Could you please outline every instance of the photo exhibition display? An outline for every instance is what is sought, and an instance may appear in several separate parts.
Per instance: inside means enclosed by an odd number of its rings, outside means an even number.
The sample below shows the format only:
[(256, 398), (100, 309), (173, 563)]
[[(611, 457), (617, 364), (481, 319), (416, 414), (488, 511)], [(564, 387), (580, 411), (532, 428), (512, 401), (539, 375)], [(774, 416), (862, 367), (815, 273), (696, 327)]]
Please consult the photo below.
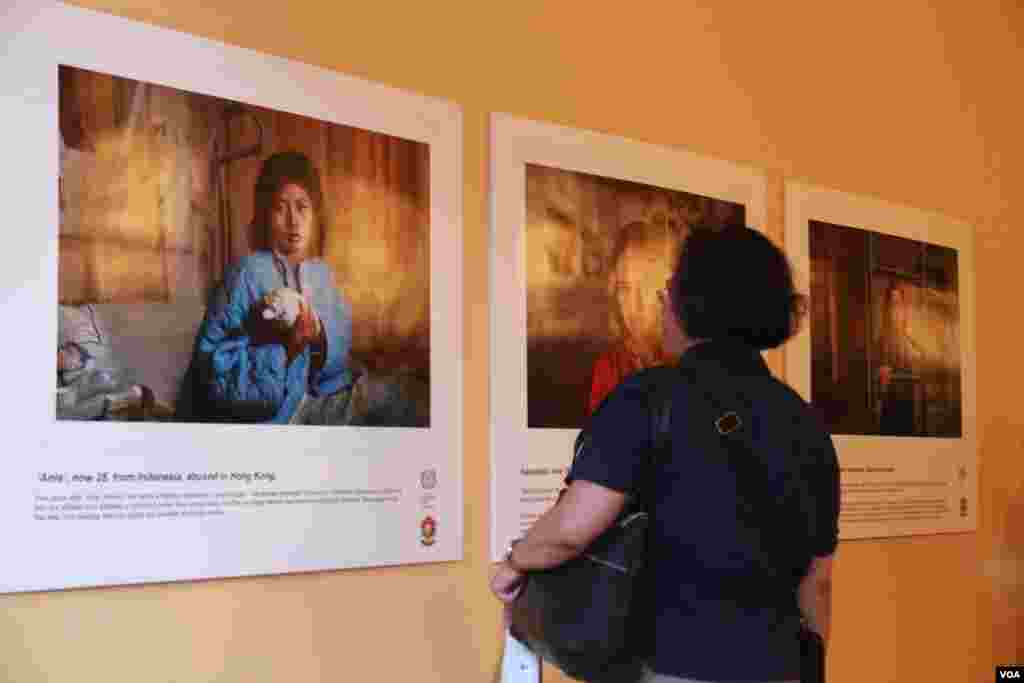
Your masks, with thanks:
[(787, 245), (802, 289), (810, 294), (808, 322), (787, 348), (786, 369), (790, 383), (808, 399), (831, 433), (840, 458), (842, 490), (841, 533), (844, 539), (971, 531), (977, 526), (976, 402), (974, 344), (973, 240), (971, 228), (945, 217), (875, 199), (789, 182), (786, 189)]
[(0, 574), (0, 591), (15, 591), (276, 573), (460, 559), (462, 552), (461, 404), (461, 112), (453, 105), (278, 58), (55, 3), (41, 7), (7, 58), (18, 62), (16, 89), (35, 94), (10, 112), (26, 146), (24, 214), (35, 226), (7, 257), (11, 313), (24, 322), (14, 380), (26, 390), (7, 395), (7, 413), (21, 426), (11, 437), (20, 456), (3, 482), (3, 511), (14, 546)]

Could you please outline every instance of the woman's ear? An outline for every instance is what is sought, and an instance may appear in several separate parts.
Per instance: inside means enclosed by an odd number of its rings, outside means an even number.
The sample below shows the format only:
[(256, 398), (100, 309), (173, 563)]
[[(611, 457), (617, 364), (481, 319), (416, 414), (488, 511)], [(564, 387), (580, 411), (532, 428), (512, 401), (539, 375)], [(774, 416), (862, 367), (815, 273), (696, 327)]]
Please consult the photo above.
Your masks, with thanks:
[(809, 319), (809, 299), (806, 295), (799, 293), (793, 294), (791, 314), (791, 332), (793, 337), (800, 332)]

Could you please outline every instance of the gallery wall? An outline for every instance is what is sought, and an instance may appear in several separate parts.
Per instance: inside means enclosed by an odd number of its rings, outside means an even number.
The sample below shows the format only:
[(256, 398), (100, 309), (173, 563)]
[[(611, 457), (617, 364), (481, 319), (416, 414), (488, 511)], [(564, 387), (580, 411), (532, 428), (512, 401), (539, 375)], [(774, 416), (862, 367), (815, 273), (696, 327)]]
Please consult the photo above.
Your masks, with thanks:
[[(867, 680), (991, 681), (993, 665), (1024, 661), (1024, 415), (1018, 407), (1024, 367), (1013, 355), (1024, 329), (1014, 307), (1024, 218), (1024, 139), (1018, 127), (1024, 97), (1011, 79), (1024, 68), (1024, 11), (1009, 0), (865, 2), (850, 6), (679, 1), (626, 14), (626, 5), (602, 13), (592, 3), (527, 1), (516, 3), (283, 3), (261, 11), (240, 0), (90, 0), (78, 4), (455, 101), (464, 108), (464, 366), (465, 561), (449, 564), (0, 597), (0, 680), (35, 681), (490, 681), (499, 655), (499, 610), (488, 594), (488, 259), (488, 116), (492, 110), (625, 136), (758, 166), (770, 172), (767, 232), (782, 240), (782, 180), (792, 178), (949, 214), (976, 226), (980, 519), (977, 534), (842, 543), (836, 568), (831, 680), (840, 683)], [(782, 372), (781, 357), (772, 355), (771, 367)]]

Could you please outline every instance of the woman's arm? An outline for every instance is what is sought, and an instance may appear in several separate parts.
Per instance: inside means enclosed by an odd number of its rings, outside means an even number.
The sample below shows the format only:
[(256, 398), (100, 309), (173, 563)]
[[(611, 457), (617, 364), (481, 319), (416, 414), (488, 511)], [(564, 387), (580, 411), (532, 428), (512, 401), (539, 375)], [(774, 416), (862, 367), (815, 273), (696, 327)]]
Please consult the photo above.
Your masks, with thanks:
[(576, 451), (568, 479), (571, 483), (554, 506), (537, 520), (499, 569), (491, 584), (492, 590), (500, 600), (507, 602), (514, 597), (516, 586), (521, 580), (523, 571), (555, 567), (578, 556), (612, 525), (625, 506), (627, 492), (640, 490), (649, 464), (651, 416), (647, 400), (650, 392), (650, 378), (638, 376), (626, 380), (615, 388), (577, 439)]
[(812, 561), (808, 572), (801, 582), (798, 589), (798, 602), (801, 613), (808, 623), (811, 629), (820, 635), (823, 641), (827, 644), (830, 632), (831, 595), (833, 555), (822, 557), (815, 557)]
[(543, 569), (557, 566), (578, 556), (595, 540), (613, 524), (625, 505), (625, 494), (585, 480), (574, 480), (557, 503), (536, 521), (523, 540), (516, 544), (510, 557), (510, 565), (519, 570)]
[(525, 571), (555, 567), (578, 556), (614, 522), (625, 505), (625, 494), (585, 480), (574, 480), (556, 504), (537, 520), (522, 540), (515, 544), (506, 561), (501, 564), (491, 581), (491, 590), (500, 601), (507, 603), (515, 599)]
[(816, 443), (811, 441), (811, 448), (818, 451), (813, 456), (812, 464), (800, 472), (800, 479), (809, 487), (806, 491), (814, 494), (813, 503), (809, 512), (813, 517), (815, 534), (808, 549), (812, 558), (810, 565), (798, 588), (798, 603), (801, 613), (811, 628), (827, 642), (830, 629), (832, 575), (833, 563), (839, 539), (839, 521), (841, 496), (840, 470), (834, 445), (823, 425), (815, 419)]
[(245, 323), (259, 292), (245, 268), (241, 267), (228, 274), (220, 291), (213, 296), (199, 333), (198, 351), (205, 365), (205, 384), (208, 397), (219, 417), (235, 416), (256, 419), (267, 419), (277, 411), (284, 399), (288, 366), (285, 348), (279, 344), (253, 345), (245, 329)]

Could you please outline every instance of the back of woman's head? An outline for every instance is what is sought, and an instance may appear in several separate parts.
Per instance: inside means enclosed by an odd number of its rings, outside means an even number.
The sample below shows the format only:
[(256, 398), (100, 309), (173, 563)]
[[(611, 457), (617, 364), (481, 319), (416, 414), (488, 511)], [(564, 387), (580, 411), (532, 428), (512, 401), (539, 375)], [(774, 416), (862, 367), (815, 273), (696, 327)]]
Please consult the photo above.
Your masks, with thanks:
[(803, 308), (803, 297), (796, 292), (789, 263), (782, 251), (759, 232), (738, 224), (718, 229), (694, 229), (682, 243), (670, 285), (672, 309), (687, 336), (692, 339), (735, 340), (760, 350), (779, 346), (795, 334)]

